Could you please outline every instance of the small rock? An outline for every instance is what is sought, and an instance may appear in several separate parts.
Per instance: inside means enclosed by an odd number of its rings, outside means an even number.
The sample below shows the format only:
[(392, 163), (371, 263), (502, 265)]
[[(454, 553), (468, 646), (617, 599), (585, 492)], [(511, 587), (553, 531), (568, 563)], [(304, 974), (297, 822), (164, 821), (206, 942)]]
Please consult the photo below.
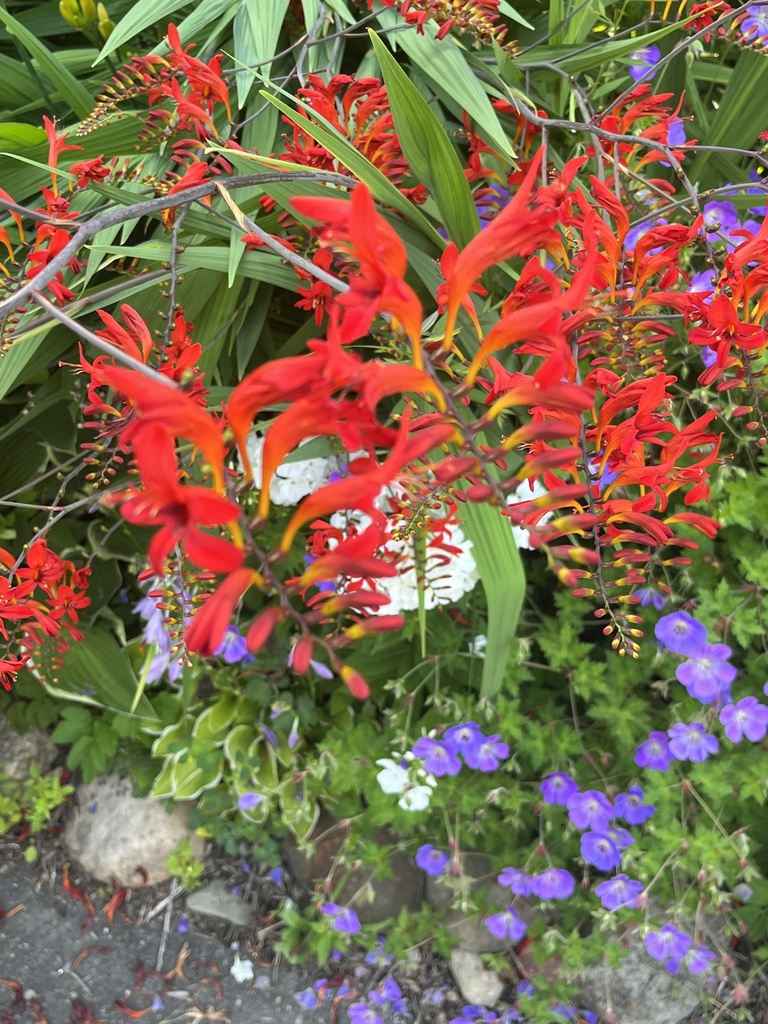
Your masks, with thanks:
[(450, 953), (450, 967), (457, 985), (462, 996), (467, 1003), (493, 1007), (499, 999), (505, 985), (494, 971), (489, 970), (478, 953), (456, 947)]
[(187, 895), (186, 901), (188, 910), (195, 913), (225, 920), (239, 926), (246, 927), (251, 924), (252, 910), (248, 903), (238, 899), (231, 891), (223, 880), (217, 879), (211, 883)]
[(170, 815), (161, 803), (150, 798), (133, 798), (131, 781), (115, 776), (103, 776), (86, 785), (79, 786), (76, 793), (78, 808), (66, 826), (64, 840), (70, 854), (91, 876), (108, 883), (114, 874), (122, 883), (129, 885), (138, 882), (137, 870), (140, 866), (147, 872), (149, 884), (157, 884), (169, 878), (167, 859), (181, 840), (188, 837), (194, 857), (202, 858), (205, 842), (187, 828), (189, 804), (176, 804)]
[[(498, 885), (495, 873), (491, 871), (492, 862), (488, 856), (478, 853), (467, 853), (464, 858), (464, 870), (473, 902), (489, 909), (489, 914), (505, 908), (511, 901), (510, 889)], [(476, 953), (501, 952), (517, 944), (508, 939), (499, 939), (491, 935), (484, 922), (486, 914), (477, 913), (469, 914), (457, 909), (448, 911), (442, 923), (459, 939), (460, 948)], [(439, 910), (449, 907), (456, 897), (458, 891), (446, 881), (443, 876), (428, 876), (426, 884), (426, 900), (433, 908)], [(534, 906), (524, 906), (518, 898), (514, 905), (528, 926), (532, 925), (538, 912)]]
[(663, 963), (648, 956), (640, 931), (635, 929), (626, 936), (629, 951), (618, 967), (596, 966), (588, 967), (579, 981), (582, 1005), (603, 1017), (608, 1007), (608, 999), (616, 1020), (623, 1024), (678, 1024), (693, 1013), (699, 1006), (703, 989), (706, 983), (706, 975), (694, 976), (683, 970), (676, 976), (670, 975)]
[[(314, 844), (314, 852), (311, 856), (300, 850), (292, 838), (287, 841), (283, 851), (292, 875), (310, 893), (333, 872), (335, 880), (345, 877), (343, 888), (332, 897), (335, 902), (353, 907), (363, 924), (377, 923), (396, 916), (403, 907), (416, 910), (421, 904), (422, 874), (407, 855), (396, 851), (389, 859), (393, 877), (374, 878), (370, 869), (334, 868), (336, 858), (347, 833), (327, 813), (323, 811), (312, 835), (320, 837)], [(380, 829), (374, 835), (382, 849), (392, 845), (394, 838), (386, 829)], [(367, 899), (367, 891), (373, 891), (374, 897), (372, 902)]]
[(23, 735), (19, 735), (10, 725), (4, 717), (0, 717), (0, 767), (5, 774), (17, 781), (25, 781), (29, 776), (30, 765), (35, 762), (43, 773), (48, 771), (56, 755), (56, 748), (48, 736), (34, 725)]

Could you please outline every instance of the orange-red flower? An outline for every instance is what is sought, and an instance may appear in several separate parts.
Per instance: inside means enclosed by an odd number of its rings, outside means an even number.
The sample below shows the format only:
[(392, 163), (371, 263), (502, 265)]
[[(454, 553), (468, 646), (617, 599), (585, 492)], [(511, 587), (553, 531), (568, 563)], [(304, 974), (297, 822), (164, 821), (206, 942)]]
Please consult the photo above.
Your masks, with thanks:
[(123, 517), (135, 525), (154, 526), (162, 524), (150, 543), (148, 554), (153, 570), (159, 575), (163, 574), (165, 559), (177, 544), (182, 544), (191, 561), (202, 568), (217, 572), (230, 572), (238, 568), (244, 559), (242, 549), (220, 537), (204, 532), (201, 527), (220, 526), (237, 521), (241, 510), (221, 496), (205, 488), (181, 483), (174, 446), (167, 432), (159, 426), (145, 424), (134, 440), (135, 454), (144, 489), (123, 502), (121, 508)]

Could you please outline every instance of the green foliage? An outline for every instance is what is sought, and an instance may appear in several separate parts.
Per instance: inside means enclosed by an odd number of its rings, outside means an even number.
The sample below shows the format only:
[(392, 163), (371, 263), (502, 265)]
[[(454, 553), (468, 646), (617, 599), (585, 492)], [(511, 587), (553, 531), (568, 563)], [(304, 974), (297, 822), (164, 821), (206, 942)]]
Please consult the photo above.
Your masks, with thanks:
[(72, 785), (62, 785), (60, 774), (55, 772), (43, 774), (38, 764), (34, 762), (30, 765), (28, 778), (17, 780), (0, 771), (0, 833), (8, 832), (20, 824), (26, 825), (33, 836), (45, 829), (54, 810), (64, 803), (73, 790)]
[(205, 864), (193, 855), (191, 848), (191, 842), (189, 838), (183, 838), (177, 845), (167, 859), (167, 867), (169, 872), (177, 878), (186, 892), (192, 892), (201, 885), (201, 878), (205, 870)]

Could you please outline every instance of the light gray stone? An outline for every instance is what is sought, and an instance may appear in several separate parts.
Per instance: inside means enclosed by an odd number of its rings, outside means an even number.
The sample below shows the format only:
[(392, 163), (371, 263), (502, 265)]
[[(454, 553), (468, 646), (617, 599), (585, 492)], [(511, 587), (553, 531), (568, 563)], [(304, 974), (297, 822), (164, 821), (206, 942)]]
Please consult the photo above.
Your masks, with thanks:
[(5, 774), (17, 781), (25, 781), (29, 776), (30, 765), (35, 762), (43, 773), (48, 771), (56, 755), (56, 748), (48, 736), (34, 725), (23, 735), (19, 735), (9, 724), (4, 717), (0, 717), (0, 767)]
[(246, 927), (252, 923), (252, 909), (249, 903), (237, 898), (232, 892), (229, 886), (221, 879), (216, 879), (211, 883), (187, 895), (186, 902), (188, 911), (198, 914), (225, 920), (237, 926)]
[(149, 884), (156, 884), (170, 878), (166, 860), (181, 840), (190, 839), (192, 855), (202, 859), (204, 840), (188, 829), (189, 804), (176, 804), (170, 814), (159, 801), (148, 798), (133, 798), (131, 781), (110, 775), (100, 777), (88, 784), (78, 787), (76, 794), (78, 807), (65, 828), (64, 840), (71, 856), (92, 876), (107, 883), (114, 874), (125, 886), (140, 882), (139, 866), (147, 872)]
[(505, 985), (494, 971), (487, 969), (479, 953), (459, 948), (451, 950), (450, 961), (450, 968), (463, 999), (470, 1004), (479, 1004), (490, 1008), (497, 1004)]
[(603, 1017), (608, 1009), (612, 1009), (617, 1024), (678, 1024), (689, 1016), (698, 1008), (707, 976), (695, 976), (684, 970), (674, 977), (667, 971), (663, 963), (650, 957), (646, 951), (643, 938), (638, 929), (634, 929), (625, 938), (629, 952), (618, 967), (598, 966), (588, 967), (578, 982), (581, 989), (580, 1004)]

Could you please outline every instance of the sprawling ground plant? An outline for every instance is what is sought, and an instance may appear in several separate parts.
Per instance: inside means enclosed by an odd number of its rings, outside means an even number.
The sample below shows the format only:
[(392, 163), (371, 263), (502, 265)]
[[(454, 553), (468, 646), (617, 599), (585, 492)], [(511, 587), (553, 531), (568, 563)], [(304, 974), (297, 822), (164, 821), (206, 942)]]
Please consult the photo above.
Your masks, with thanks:
[[(80, 80), (2, 14), (73, 115), (47, 104), (42, 128), (15, 122), (3, 186), (2, 346), (3, 441), (25, 434), (35, 465), (0, 455), (6, 486), (2, 680), (20, 727), (64, 697), (55, 737), (71, 744), (70, 764), (93, 776), (121, 757), (155, 796), (197, 800), (200, 825), (233, 852), (283, 828), (307, 841), (324, 806), (346, 824), (341, 860), (386, 870), (386, 853), (404, 848), (495, 936), (517, 946), (523, 1012), (548, 1012), (552, 992), (530, 996), (535, 959), (559, 959), (564, 990), (584, 963), (608, 956), (631, 925), (670, 972), (717, 976), (736, 1002), (748, 999), (729, 936), (747, 928), (757, 945), (765, 859), (765, 663), (762, 566), (768, 241), (759, 96), (766, 74), (762, 8), (713, 4), (651, 12), (641, 26), (622, 14), (551, 4), (547, 18), (497, 2), (274, 3), (265, 25), (252, 25), (247, 2), (234, 18), (234, 61), (213, 49), (208, 4), (158, 33), (146, 2), (112, 24), (106, 9), (61, 7), (69, 26), (107, 38), (103, 58), (124, 61), (86, 110)], [(337, 902), (331, 880), (305, 912), (288, 906), (283, 949), (297, 956), (362, 933), (354, 909)], [(490, 908), (470, 890), (467, 853), (485, 852), (510, 902)], [(389, 938), (396, 952), (439, 928), (431, 915), (407, 917)], [(148, 56), (127, 52), (128, 39), (155, 32)], [(384, 857), (371, 837), (385, 823), (395, 830)], [(532, 925), (521, 911), (533, 902), (548, 909)]]

